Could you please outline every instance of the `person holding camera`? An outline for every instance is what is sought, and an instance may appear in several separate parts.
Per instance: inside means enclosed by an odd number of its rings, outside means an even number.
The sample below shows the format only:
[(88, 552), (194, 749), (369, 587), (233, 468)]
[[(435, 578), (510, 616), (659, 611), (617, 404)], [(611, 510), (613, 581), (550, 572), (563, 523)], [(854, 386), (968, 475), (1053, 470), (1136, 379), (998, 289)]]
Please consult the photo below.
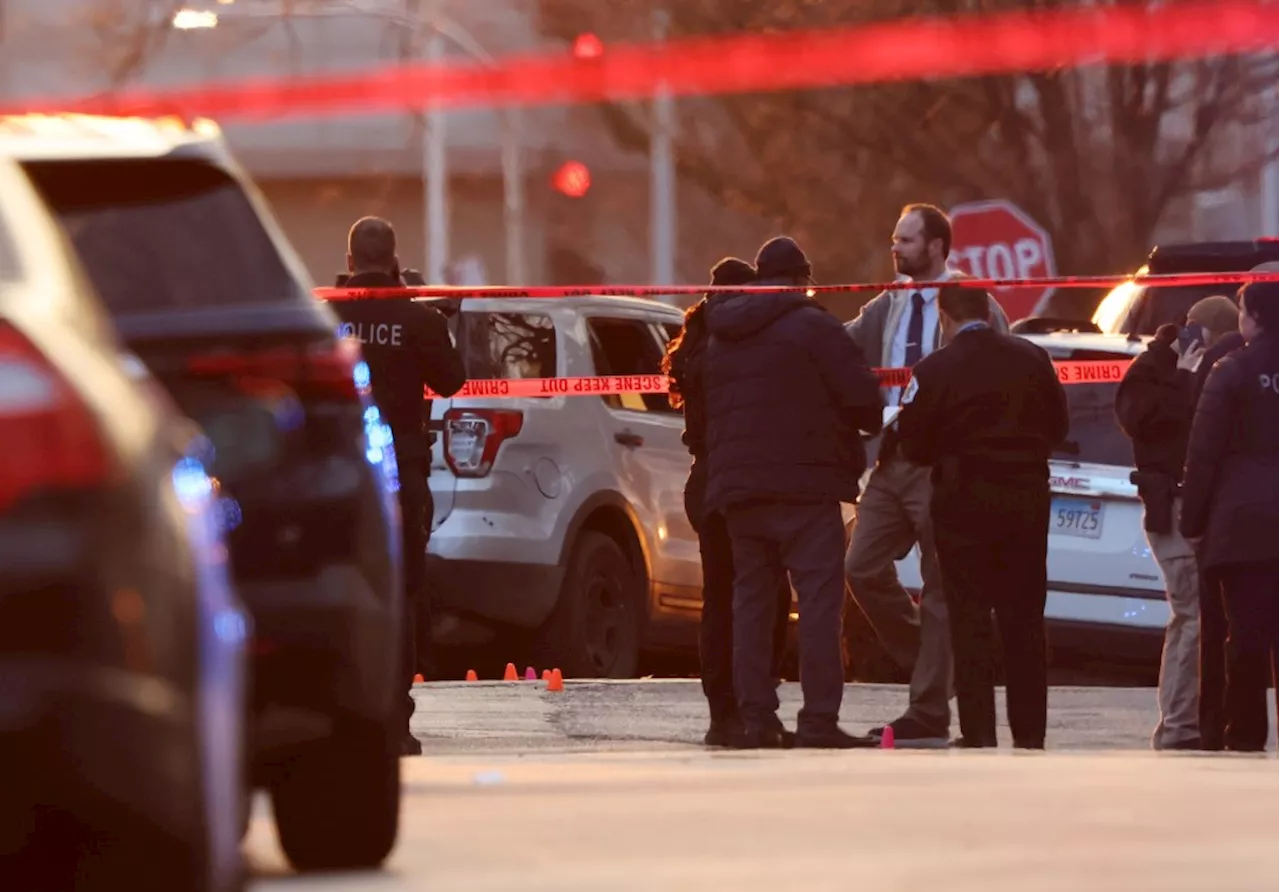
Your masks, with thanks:
[(1199, 301), (1189, 313), (1186, 326), (1161, 325), (1146, 351), (1133, 361), (1116, 394), (1116, 415), (1122, 429), (1132, 441), (1137, 470), (1132, 476), (1144, 505), (1144, 529), (1152, 553), (1164, 577), (1170, 611), (1162, 653), (1158, 685), (1159, 720), (1151, 738), (1155, 750), (1202, 749), (1199, 695), (1200, 674), (1201, 578), (1194, 550), (1177, 530), (1181, 507), (1180, 490), (1195, 399), (1196, 372), (1206, 353), (1237, 327), (1235, 305), (1229, 298), (1218, 296)]
[(1171, 614), (1165, 630), (1158, 684), (1159, 719), (1151, 740), (1154, 749), (1199, 749), (1198, 678), (1200, 580), (1194, 551), (1177, 531), (1180, 486), (1193, 407), (1192, 394), (1195, 365), (1203, 355), (1204, 346), (1179, 335), (1192, 330), (1168, 324), (1161, 326), (1145, 352), (1133, 361), (1119, 388), (1115, 406), (1120, 427), (1132, 441), (1136, 471), (1131, 475), (1144, 505), (1144, 528), (1151, 552), (1163, 574)]

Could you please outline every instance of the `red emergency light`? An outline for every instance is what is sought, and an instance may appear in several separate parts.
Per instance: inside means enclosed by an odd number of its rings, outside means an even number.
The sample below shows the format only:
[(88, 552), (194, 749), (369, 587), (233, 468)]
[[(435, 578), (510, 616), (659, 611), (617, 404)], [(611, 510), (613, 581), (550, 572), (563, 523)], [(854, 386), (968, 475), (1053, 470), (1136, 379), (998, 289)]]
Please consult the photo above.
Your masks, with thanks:
[(586, 194), (592, 184), (589, 169), (579, 161), (568, 161), (560, 167), (552, 177), (552, 184), (560, 192), (571, 198), (581, 198)]
[(604, 44), (596, 34), (587, 32), (579, 35), (574, 41), (572, 51), (575, 58), (585, 60), (598, 59), (604, 54)]

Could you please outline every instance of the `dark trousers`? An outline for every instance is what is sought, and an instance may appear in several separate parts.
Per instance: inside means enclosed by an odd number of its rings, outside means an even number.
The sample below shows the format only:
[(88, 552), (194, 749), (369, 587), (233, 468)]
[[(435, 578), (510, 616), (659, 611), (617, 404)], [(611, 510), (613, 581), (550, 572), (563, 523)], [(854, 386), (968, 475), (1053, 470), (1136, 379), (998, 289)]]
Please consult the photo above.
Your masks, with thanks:
[[(703, 576), (702, 600), (703, 604), (699, 631), (702, 688), (707, 699), (712, 721), (716, 723), (730, 722), (738, 716), (733, 677), (733, 633), (734, 565), (731, 540), (723, 513), (714, 513), (695, 525), (698, 534)], [(777, 608), (773, 639), (771, 677), (780, 678), (791, 602), (791, 592), (784, 573), (774, 584)], [(694, 521), (696, 513), (689, 518)]]
[(778, 615), (778, 580), (787, 572), (799, 598), (799, 659), (804, 705), (798, 717), (798, 730), (821, 731), (836, 724), (843, 696), (843, 670), (840, 641), (844, 591), (843, 565), (844, 531), (839, 502), (815, 504), (759, 503), (732, 507), (725, 513), (735, 569), (733, 612), (733, 668), (734, 686), (742, 721), (749, 730), (773, 727), (779, 703), (771, 667)]
[(403, 459), (399, 460), (399, 498), (402, 528), (402, 554), (405, 591), (404, 607), (403, 690), (407, 702), (406, 727), (414, 709), (414, 702), (410, 692), (415, 674), (430, 663), (430, 645), (431, 615), (426, 578), (426, 549), (428, 541), (428, 528), (433, 510), (433, 502), (428, 483), (429, 465), (424, 459)]
[(1226, 714), (1225, 710), (1227, 621), (1220, 578), (1215, 572), (1201, 568), (1201, 579), (1199, 657), (1199, 730), (1202, 748), (1215, 751), (1223, 749), (1225, 742)]
[(1224, 740), (1226, 748), (1238, 751), (1263, 751), (1269, 734), (1267, 689), (1277, 679), (1277, 649), (1280, 636), (1280, 602), (1277, 591), (1277, 578), (1280, 568), (1275, 561), (1268, 562), (1219, 565), (1209, 575), (1218, 582), (1228, 630), (1226, 645), (1225, 726)]
[(1046, 478), (1036, 475), (1026, 479), (970, 480), (958, 485), (935, 485), (931, 509), (936, 549), (950, 616), (956, 698), (961, 733), (968, 746), (993, 746), (997, 745), (993, 656), (993, 610), (1003, 649), (1008, 716), (1016, 747), (1043, 748), (1047, 721), (1047, 676), (1044, 623), (1047, 588), (1047, 544), (1050, 498)]

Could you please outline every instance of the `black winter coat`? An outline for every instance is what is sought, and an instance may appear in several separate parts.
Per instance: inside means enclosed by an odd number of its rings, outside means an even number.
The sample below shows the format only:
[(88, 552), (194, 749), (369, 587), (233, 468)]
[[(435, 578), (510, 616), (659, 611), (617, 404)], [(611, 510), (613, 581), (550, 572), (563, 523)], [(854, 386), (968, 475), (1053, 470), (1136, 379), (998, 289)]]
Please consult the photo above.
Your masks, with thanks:
[[(462, 359), (451, 341), (445, 317), (435, 308), (408, 300), (371, 298), (333, 302), (329, 304), (342, 321), (341, 334), (354, 336), (362, 342), (363, 355), (369, 367), (373, 396), (393, 432), (398, 458), (422, 458), (427, 454), (428, 444), (424, 429), (424, 415), (429, 417), (430, 401), (424, 399), (424, 385), (445, 397), (453, 396), (467, 381)], [(385, 288), (402, 286), (401, 282), (390, 276), (376, 273), (364, 273), (350, 277), (345, 284), (350, 288)]]
[(1139, 471), (1161, 473), (1180, 482), (1186, 458), (1187, 443), (1193, 412), (1193, 375), (1177, 368), (1178, 356), (1169, 344), (1153, 340), (1146, 351), (1136, 358), (1125, 375), (1116, 395), (1115, 410), (1121, 428), (1132, 441), (1135, 463)]
[[(1025, 339), (983, 327), (959, 332), (947, 346), (928, 355), (914, 367), (914, 395), (910, 387), (897, 423), (901, 452), (909, 462), (934, 468), (934, 484), (955, 478), (973, 480), (1035, 474), (1047, 490), (1049, 455), (1069, 434), (1069, 418), (1066, 396), (1048, 353)], [(948, 465), (961, 473), (948, 472)]]
[(867, 464), (859, 431), (878, 433), (882, 423), (882, 402), (878, 380), (836, 317), (800, 292), (781, 294), (733, 294), (714, 298), (706, 310), (710, 338), (702, 364), (706, 399), (708, 477), (705, 510), (714, 511), (751, 501), (814, 502), (854, 502), (859, 494), (858, 481)]
[(1280, 357), (1276, 335), (1264, 334), (1217, 363), (1207, 379), (1192, 425), (1184, 483), (1180, 529), (1185, 538), (1204, 538), (1198, 553), (1202, 569), (1227, 564), (1277, 561), (1280, 557), (1280, 508), (1276, 499), (1280, 483), (1280, 451), (1277, 418), (1277, 377), (1280, 372)]

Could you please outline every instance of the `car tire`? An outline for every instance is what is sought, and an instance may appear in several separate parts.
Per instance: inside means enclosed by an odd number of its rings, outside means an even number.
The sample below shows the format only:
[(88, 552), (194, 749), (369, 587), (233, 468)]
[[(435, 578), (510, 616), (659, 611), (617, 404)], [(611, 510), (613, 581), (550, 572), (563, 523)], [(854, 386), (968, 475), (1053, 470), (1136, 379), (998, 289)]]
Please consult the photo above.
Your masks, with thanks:
[(308, 746), (282, 765), (270, 788), (280, 846), (293, 867), (301, 872), (370, 869), (380, 866), (390, 854), (397, 840), (401, 797), (399, 741), (387, 722), (359, 722), (342, 724), (329, 739)]
[(580, 535), (572, 550), (556, 607), (552, 615), (537, 634), (534, 649), (534, 661), (545, 667), (559, 667), (566, 677), (634, 678), (639, 668), (641, 628), (642, 583), (620, 545), (610, 537), (597, 531), (587, 531)]

